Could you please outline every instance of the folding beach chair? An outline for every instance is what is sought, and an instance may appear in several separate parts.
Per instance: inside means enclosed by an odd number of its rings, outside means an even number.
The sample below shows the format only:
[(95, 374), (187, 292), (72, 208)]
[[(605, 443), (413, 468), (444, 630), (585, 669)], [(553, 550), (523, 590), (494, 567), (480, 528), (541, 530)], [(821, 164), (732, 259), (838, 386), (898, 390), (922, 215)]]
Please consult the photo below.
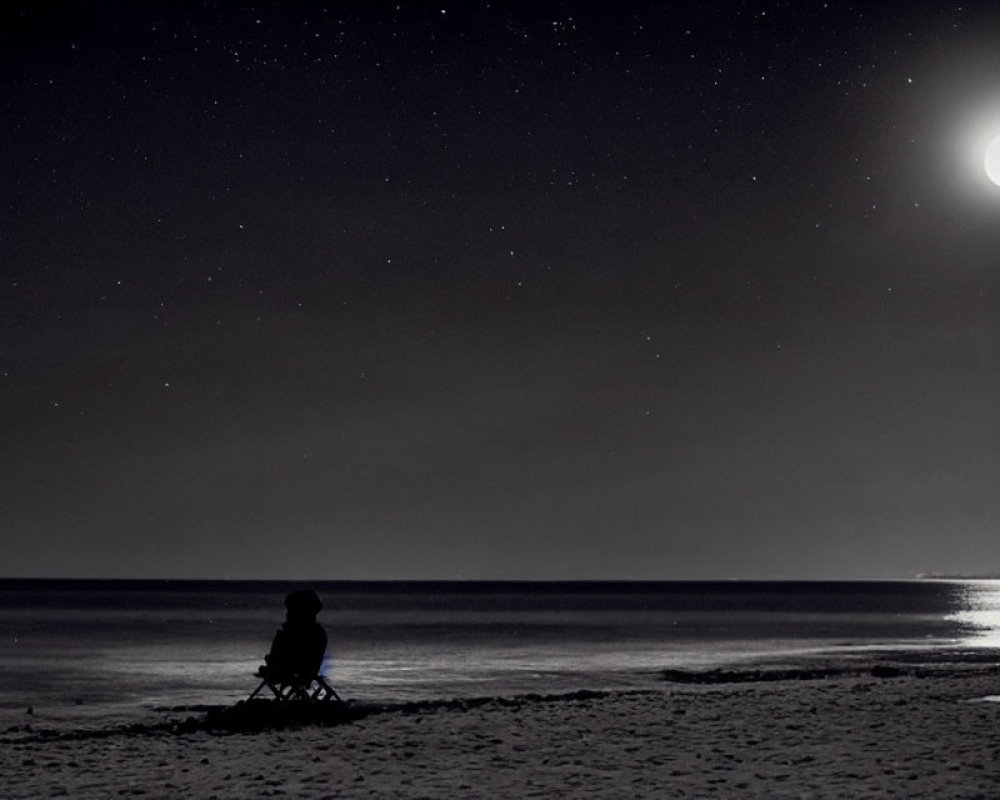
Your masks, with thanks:
[(285, 597), (286, 620), (274, 637), (270, 651), (265, 657), (265, 663), (256, 672), (262, 681), (247, 699), (252, 700), (267, 688), (278, 702), (296, 701), (314, 704), (333, 702), (345, 704), (321, 673), (327, 645), (327, 636), (322, 626), (317, 623), (316, 616), (323, 604), (313, 590), (296, 590)]
[(341, 704), (345, 703), (329, 682), (320, 673), (306, 679), (297, 674), (277, 676), (266, 667), (262, 666), (256, 674), (263, 679), (247, 700), (252, 700), (267, 688), (278, 702), (299, 701), (313, 703), (335, 702)]

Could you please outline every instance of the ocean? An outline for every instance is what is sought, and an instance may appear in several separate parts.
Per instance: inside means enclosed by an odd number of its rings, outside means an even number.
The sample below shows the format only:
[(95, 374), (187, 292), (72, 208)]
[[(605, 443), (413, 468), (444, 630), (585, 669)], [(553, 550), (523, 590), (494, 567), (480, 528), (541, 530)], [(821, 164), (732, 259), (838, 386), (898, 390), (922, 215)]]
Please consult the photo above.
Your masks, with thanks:
[[(656, 686), (663, 668), (701, 669), (861, 655), (880, 650), (926, 652), (953, 650), (982, 652), (1000, 646), (1000, 581), (954, 581), (874, 582), (466, 583), (462, 582), (372, 583), (310, 583), (326, 604), (319, 618), (330, 638), (326, 673), (344, 698), (373, 702)], [(144, 717), (172, 708), (235, 703), (257, 686), (253, 675), (284, 616), (283, 595), (302, 584), (266, 582), (109, 581), (33, 581), (0, 580), (0, 724)]]

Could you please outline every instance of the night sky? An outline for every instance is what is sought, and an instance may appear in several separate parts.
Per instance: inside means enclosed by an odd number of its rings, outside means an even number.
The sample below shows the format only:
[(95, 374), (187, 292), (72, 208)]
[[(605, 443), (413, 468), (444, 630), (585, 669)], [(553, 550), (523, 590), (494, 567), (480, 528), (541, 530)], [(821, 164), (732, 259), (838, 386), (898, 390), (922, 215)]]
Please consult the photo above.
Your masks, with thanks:
[(28, 4), (0, 15), (0, 189), (0, 576), (364, 579), (857, 578), (1000, 571), (1000, 188), (987, 180), (983, 154), (1000, 131), (1000, 12), (987, 3), (752, 2), (738, 3), (134, 3)]

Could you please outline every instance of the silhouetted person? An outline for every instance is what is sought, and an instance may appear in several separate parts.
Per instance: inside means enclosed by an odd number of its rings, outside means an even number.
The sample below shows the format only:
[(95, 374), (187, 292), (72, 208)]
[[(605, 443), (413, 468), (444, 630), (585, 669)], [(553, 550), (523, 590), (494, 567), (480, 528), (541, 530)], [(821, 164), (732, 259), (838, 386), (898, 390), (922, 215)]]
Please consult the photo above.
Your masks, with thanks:
[(265, 657), (266, 666), (261, 667), (260, 672), (275, 680), (283, 681), (297, 678), (302, 681), (309, 681), (320, 672), (327, 645), (327, 636), (324, 629), (316, 620), (316, 615), (322, 608), (322, 604), (315, 592), (311, 590), (299, 590), (289, 594), (284, 601), (287, 611), (285, 622), (275, 634), (269, 653)]

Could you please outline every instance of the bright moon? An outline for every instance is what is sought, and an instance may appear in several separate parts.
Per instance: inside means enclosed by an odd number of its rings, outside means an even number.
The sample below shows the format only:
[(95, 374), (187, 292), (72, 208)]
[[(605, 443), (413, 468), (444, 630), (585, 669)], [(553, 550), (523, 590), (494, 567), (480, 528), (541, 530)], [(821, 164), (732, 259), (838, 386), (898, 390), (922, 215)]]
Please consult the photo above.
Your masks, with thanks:
[(1000, 136), (998, 136), (991, 141), (986, 150), (984, 160), (984, 165), (985, 171), (989, 179), (1000, 187)]

